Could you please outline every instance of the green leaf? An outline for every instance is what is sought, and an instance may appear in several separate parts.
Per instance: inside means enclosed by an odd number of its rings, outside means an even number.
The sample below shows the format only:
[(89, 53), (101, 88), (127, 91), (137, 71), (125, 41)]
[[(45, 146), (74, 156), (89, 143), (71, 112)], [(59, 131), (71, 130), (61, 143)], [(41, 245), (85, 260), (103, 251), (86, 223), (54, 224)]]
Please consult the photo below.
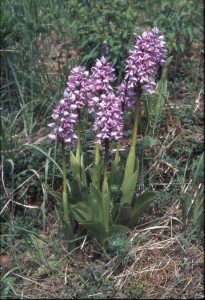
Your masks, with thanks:
[(83, 226), (83, 227), (91, 233), (91, 235), (95, 237), (100, 243), (104, 244), (107, 239), (108, 239), (109, 235), (109, 231), (106, 231), (106, 230), (102, 223), (98, 222), (95, 222), (91, 221), (89, 222), (83, 222), (79, 224)]
[(111, 215), (112, 215), (112, 220), (113, 218), (114, 223), (116, 223), (116, 219), (118, 215), (119, 210), (121, 206), (119, 203), (115, 203), (117, 204), (113, 204)]
[[(126, 203), (127, 203), (131, 204), (133, 196), (135, 191), (138, 175), (138, 167), (134, 174), (129, 174), (129, 177), (125, 178), (124, 177), (123, 183), (121, 187), (122, 194), (120, 202), (121, 204)], [(138, 161), (137, 159), (137, 163), (138, 165)]]
[(88, 204), (87, 202), (79, 202), (74, 205), (71, 205), (71, 212), (73, 217), (78, 223), (85, 222), (92, 220), (92, 213), (91, 209)]
[(191, 27), (188, 27), (187, 30), (189, 38), (189, 43), (192, 43), (193, 39), (193, 31)]
[(102, 192), (102, 207), (103, 219), (103, 223), (107, 231), (108, 231), (109, 227), (110, 215), (110, 198), (108, 184), (107, 180), (107, 176), (106, 175), (103, 181)]
[(144, 192), (133, 201), (132, 208), (132, 212), (130, 216), (130, 218), (127, 224), (128, 227), (133, 227), (135, 224), (137, 220), (142, 213), (146, 208), (154, 199), (156, 195), (156, 193), (154, 192)]
[(128, 204), (130, 203), (124, 203), (123, 205), (119, 207), (118, 213), (117, 217), (115, 221), (116, 224), (126, 225), (128, 222), (130, 218), (132, 211), (132, 209), (130, 205)]
[(91, 177), (92, 179), (92, 183), (98, 188), (99, 188), (101, 183), (103, 171), (103, 162), (101, 161), (100, 160), (98, 164), (94, 164), (93, 168), (89, 170), (90, 172)]
[(182, 217), (183, 225), (183, 229), (186, 230), (187, 225), (188, 221), (188, 218), (189, 214), (192, 201), (192, 199), (190, 195), (183, 193), (180, 196), (180, 203), (182, 211)]
[(198, 181), (203, 180), (204, 172), (204, 153), (202, 153), (200, 157), (197, 157), (197, 159), (193, 161), (191, 169), (192, 169), (193, 179), (193, 184), (196, 184), (197, 182)]
[(71, 198), (70, 200), (72, 204), (75, 204), (79, 202), (84, 202), (88, 204), (89, 200), (89, 192), (88, 188), (83, 185), (81, 181), (75, 179), (74, 178), (70, 184), (71, 190)]
[(81, 172), (82, 184), (87, 187), (87, 181), (85, 169), (84, 162), (83, 153), (81, 156)]
[(80, 175), (80, 166), (78, 161), (75, 155), (74, 155), (72, 151), (70, 151), (70, 162), (71, 164), (72, 174), (74, 178), (74, 179), (78, 179), (79, 181), (81, 180)]
[(128, 156), (126, 163), (124, 177), (124, 181), (122, 182), (129, 180), (130, 176), (132, 176), (135, 171), (135, 147), (133, 147), (131, 146)]
[(113, 162), (111, 168), (109, 175), (109, 183), (110, 187), (112, 185), (121, 185), (123, 180), (123, 168), (115, 163), (116, 162)]
[(91, 183), (90, 188), (90, 208), (92, 212), (92, 219), (95, 220), (103, 221), (103, 217), (102, 202), (102, 195), (100, 191), (98, 190), (96, 186)]
[(121, 199), (122, 192), (120, 188), (120, 185), (111, 185), (109, 186), (110, 190), (110, 201), (111, 201), (113, 205), (117, 203), (120, 203), (120, 199)]

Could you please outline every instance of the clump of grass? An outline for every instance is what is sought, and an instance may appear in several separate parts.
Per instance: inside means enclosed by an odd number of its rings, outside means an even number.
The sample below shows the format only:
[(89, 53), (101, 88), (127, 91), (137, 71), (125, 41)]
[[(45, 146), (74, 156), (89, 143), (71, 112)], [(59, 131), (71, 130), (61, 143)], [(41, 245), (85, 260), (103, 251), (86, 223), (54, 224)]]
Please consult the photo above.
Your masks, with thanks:
[(125, 256), (128, 254), (129, 248), (129, 240), (127, 236), (128, 235), (122, 234), (116, 233), (118, 234), (113, 234), (108, 240), (108, 250), (110, 253), (114, 255)]

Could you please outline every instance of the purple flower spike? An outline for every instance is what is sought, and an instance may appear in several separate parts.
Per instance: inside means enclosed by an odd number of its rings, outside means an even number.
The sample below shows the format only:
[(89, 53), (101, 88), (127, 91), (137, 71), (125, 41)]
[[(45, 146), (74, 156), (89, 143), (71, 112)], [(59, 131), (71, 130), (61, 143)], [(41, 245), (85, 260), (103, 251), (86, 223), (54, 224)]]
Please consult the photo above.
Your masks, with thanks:
[(75, 144), (77, 137), (74, 132), (74, 128), (77, 121), (77, 109), (79, 109), (86, 105), (86, 95), (84, 89), (88, 79), (88, 74), (83, 67), (76, 67), (71, 70), (70, 76), (68, 78), (67, 86), (64, 92), (64, 99), (60, 100), (55, 109), (53, 110), (52, 115), (53, 122), (47, 125), (54, 131), (48, 137), (50, 141), (58, 139), (64, 142), (68, 148), (69, 145)]
[(75, 101), (75, 103), (79, 109), (85, 106), (87, 102), (87, 100), (85, 92), (85, 86), (87, 85), (88, 75), (89, 75), (87, 71), (86, 72), (84, 67), (77, 66), (79, 67), (77, 67), (73, 68), (70, 73), (67, 83), (67, 86), (64, 92), (64, 99), (72, 98), (73, 101)]
[(78, 115), (74, 113), (74, 109), (78, 107), (72, 103), (71, 99), (69, 99), (70, 101), (61, 100), (53, 111), (52, 115), (53, 123), (48, 124), (49, 127), (53, 129), (53, 133), (48, 136), (49, 140), (53, 141), (54, 140), (59, 139), (67, 144), (70, 144), (75, 143), (74, 142), (77, 137), (74, 133), (74, 125), (76, 122), (77, 116)]
[(123, 116), (121, 108), (121, 103), (119, 98), (115, 96), (113, 92), (108, 92), (110, 93), (103, 94), (100, 96), (100, 100), (99, 102), (94, 125), (94, 131), (96, 134), (96, 143), (102, 144), (101, 143), (102, 141), (109, 138), (112, 138), (117, 141), (118, 140), (122, 138), (123, 124)]
[(133, 106), (135, 102), (134, 99), (136, 95), (136, 88), (137, 84), (140, 84), (141, 88), (149, 93), (154, 93), (156, 89), (155, 76), (159, 66), (162, 66), (165, 62), (167, 51), (165, 47), (164, 35), (160, 35), (159, 29), (155, 27), (149, 32), (143, 32), (142, 36), (138, 36), (134, 45), (133, 50), (130, 51), (128, 57), (126, 61), (125, 78), (123, 83), (118, 87), (119, 96), (122, 102), (128, 106), (128, 107)]
[(97, 60), (95, 66), (91, 69), (92, 73), (87, 87), (88, 102), (88, 106), (89, 112), (96, 112), (96, 116), (94, 126), (94, 131), (96, 134), (96, 143), (100, 143), (106, 139), (113, 138), (114, 140), (118, 140), (122, 137), (123, 121), (120, 98), (115, 96), (111, 84), (115, 79), (114, 69), (111, 63), (107, 62), (106, 58), (104, 56), (99, 60)]
[(107, 62), (106, 57), (101, 57), (103, 58), (97, 60), (95, 65), (91, 70), (91, 75), (86, 88), (87, 95), (88, 101), (88, 110), (90, 113), (95, 111), (95, 107), (100, 100), (100, 95), (110, 92), (113, 90), (110, 84), (110, 83), (115, 81), (115, 78), (114, 69), (111, 63)]

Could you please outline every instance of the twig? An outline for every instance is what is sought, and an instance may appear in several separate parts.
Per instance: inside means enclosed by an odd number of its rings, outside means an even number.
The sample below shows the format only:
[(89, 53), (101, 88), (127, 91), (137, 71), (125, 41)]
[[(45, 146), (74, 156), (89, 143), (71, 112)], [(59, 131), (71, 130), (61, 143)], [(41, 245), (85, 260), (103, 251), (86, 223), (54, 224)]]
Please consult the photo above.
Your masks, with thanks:
[(34, 283), (46, 289), (47, 288), (43, 285), (31, 279), (25, 277), (21, 275), (14, 273), (12, 274), (18, 277), (26, 280)]

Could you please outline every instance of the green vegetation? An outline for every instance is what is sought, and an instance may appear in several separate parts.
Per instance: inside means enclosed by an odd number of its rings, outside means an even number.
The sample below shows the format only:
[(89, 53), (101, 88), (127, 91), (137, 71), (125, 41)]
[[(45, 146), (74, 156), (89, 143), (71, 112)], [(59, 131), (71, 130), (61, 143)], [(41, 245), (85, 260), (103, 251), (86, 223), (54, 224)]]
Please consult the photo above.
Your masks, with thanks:
[[(202, 101), (204, 92), (203, 79), (203, 2), (191, 0), (151, 0), (147, 1), (119, 0), (91, 1), (59, 0), (1, 0), (1, 114), (0, 131), (1, 153), (1, 254), (0, 265), (2, 273), (0, 280), (0, 290), (2, 298), (80, 298), (128, 298), (132, 299), (175, 298), (203, 298), (203, 275), (204, 207), (203, 199), (204, 187), (204, 164), (203, 109)], [(166, 37), (168, 56), (172, 57), (168, 70), (163, 70), (167, 78), (163, 86), (159, 84), (157, 96), (142, 95), (143, 107), (141, 111), (136, 152), (139, 162), (139, 170), (136, 194), (139, 195), (148, 190), (156, 192), (156, 199), (137, 220), (136, 226), (127, 234), (113, 234), (108, 241), (107, 251), (94, 239), (90, 238), (84, 228), (73, 222), (72, 227), (76, 235), (75, 242), (77, 250), (68, 253), (68, 244), (59, 225), (62, 221), (62, 161), (60, 145), (48, 144), (47, 137), (49, 130), (46, 125), (50, 122), (51, 110), (62, 96), (69, 71), (74, 65), (84, 65), (89, 69), (94, 63), (95, 59), (99, 57), (103, 41), (107, 41), (109, 51), (108, 58), (114, 65), (120, 82), (123, 75), (124, 63), (135, 36), (156, 25)], [(85, 167), (89, 166), (94, 152), (93, 143), (94, 136), (91, 130), (91, 117), (84, 112), (82, 119), (82, 128), (86, 128), (81, 137), (81, 144)], [(125, 163), (130, 141), (131, 133), (129, 125), (134, 116), (130, 113), (125, 116), (125, 132), (120, 151), (121, 160)], [(120, 197), (119, 186), (114, 183), (110, 191), (114, 200)], [(67, 188), (70, 192), (71, 169), (69, 167)]]

